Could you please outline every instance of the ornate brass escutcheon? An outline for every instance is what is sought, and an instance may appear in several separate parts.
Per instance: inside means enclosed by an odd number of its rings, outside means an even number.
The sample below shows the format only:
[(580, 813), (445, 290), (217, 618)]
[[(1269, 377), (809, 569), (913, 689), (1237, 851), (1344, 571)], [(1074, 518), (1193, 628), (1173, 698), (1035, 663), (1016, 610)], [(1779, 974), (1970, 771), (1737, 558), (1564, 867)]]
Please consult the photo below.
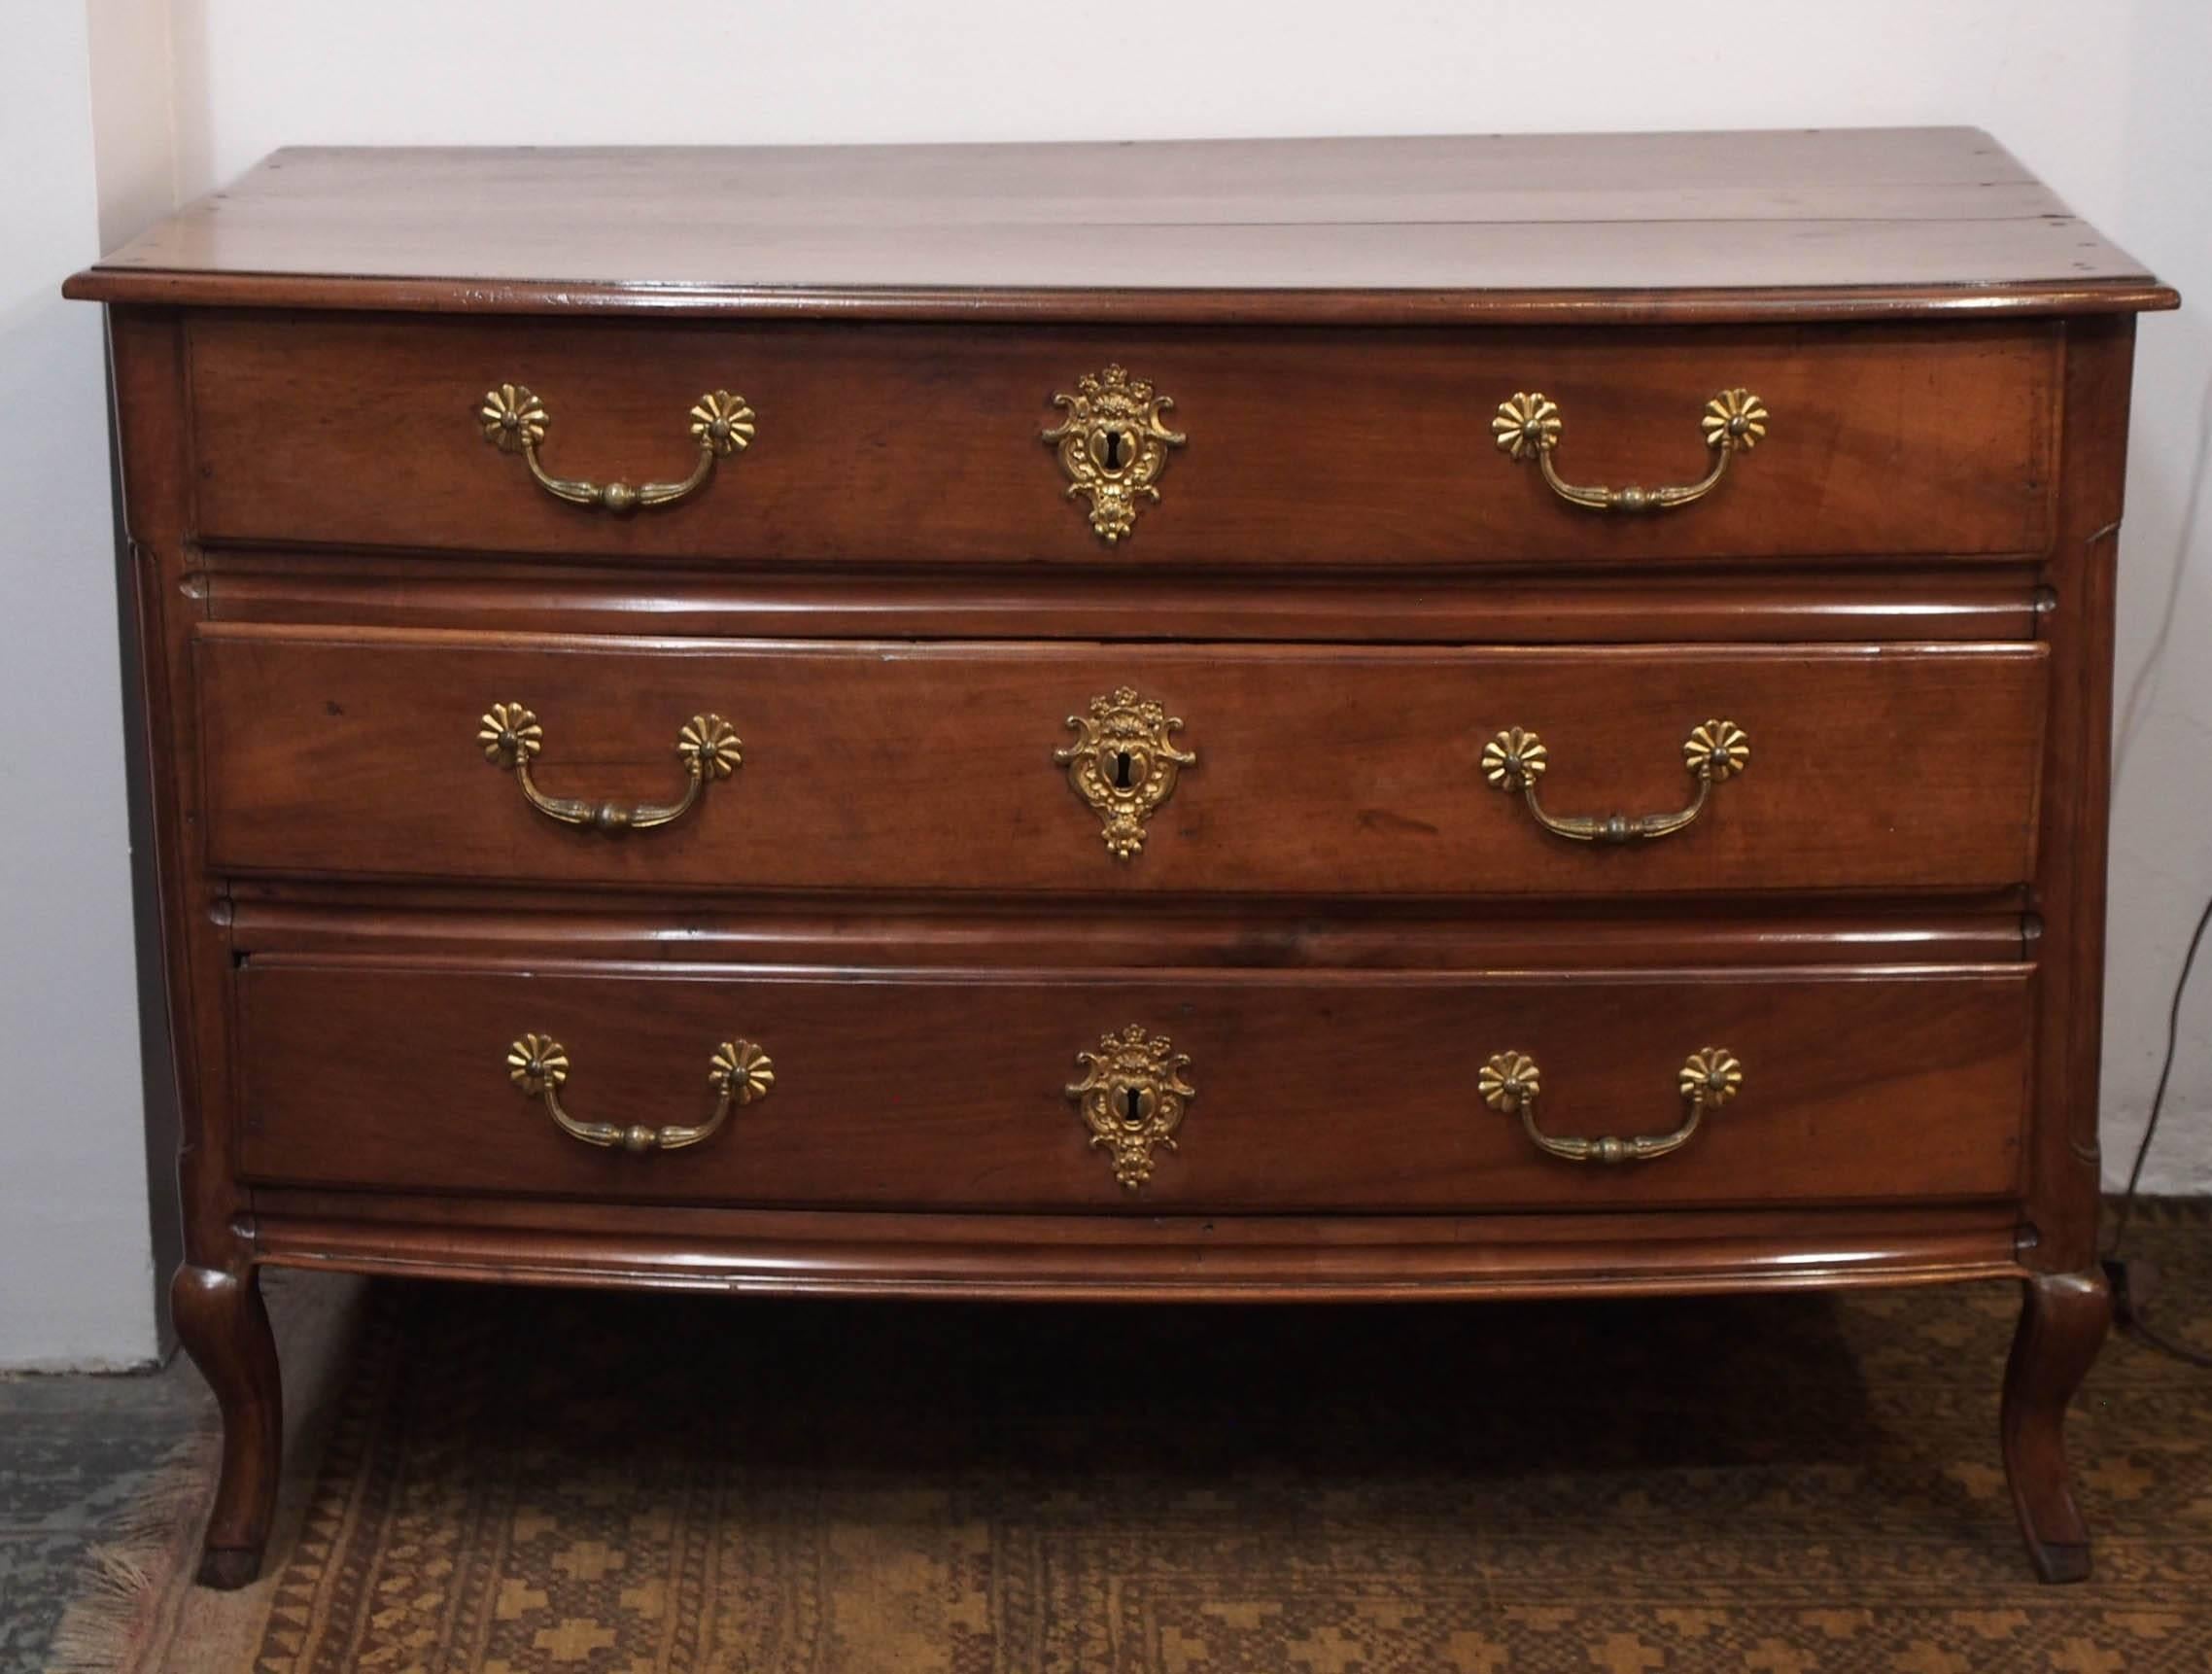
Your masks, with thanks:
[(1518, 727), (1503, 728), (1483, 749), (1481, 760), (1487, 783), (1503, 793), (1520, 792), (1533, 816), (1548, 832), (1575, 841), (1624, 843), (1664, 837), (1690, 825), (1704, 810), (1713, 786), (1745, 770), (1750, 752), (1748, 736), (1732, 721), (1713, 717), (1692, 728), (1682, 746), (1684, 763), (1697, 787), (1692, 802), (1681, 810), (1652, 815), (1564, 816), (1548, 813), (1539, 802), (1537, 785), (1548, 767), (1548, 750), (1535, 731)]
[(1184, 726), (1181, 718), (1168, 716), (1160, 704), (1140, 698), (1135, 688), (1125, 686), (1091, 699), (1087, 715), (1068, 715), (1066, 725), (1080, 734), (1076, 744), (1055, 750), (1054, 762), (1067, 766), (1072, 788), (1102, 818), (1104, 845), (1117, 860), (1129, 861), (1143, 849), (1148, 819), (1173, 793), (1181, 768), (1195, 764), (1195, 753), (1178, 749), (1170, 736)]
[(1166, 427), (1159, 416), (1175, 402), (1157, 393), (1149, 381), (1132, 378), (1120, 365), (1110, 365), (1098, 373), (1079, 377), (1075, 396), (1055, 392), (1052, 401), (1067, 411), (1060, 425), (1041, 432), (1043, 441), (1055, 444), (1059, 461), (1070, 480), (1064, 498), (1087, 498), (1092, 529), (1111, 546), (1131, 532), (1140, 500), (1159, 501), (1157, 481), (1165, 463), (1167, 447), (1183, 445), (1187, 436)]
[(1717, 1110), (1738, 1093), (1744, 1077), (1741, 1064), (1726, 1048), (1711, 1047), (1690, 1054), (1677, 1074), (1677, 1090), (1687, 1109), (1677, 1127), (1664, 1134), (1628, 1137), (1559, 1137), (1544, 1133), (1538, 1126), (1536, 1112), (1542, 1077), (1537, 1063), (1526, 1054), (1508, 1050), (1490, 1057), (1478, 1074), (1478, 1093), (1489, 1108), (1510, 1115), (1518, 1113), (1528, 1138), (1545, 1153), (1564, 1160), (1609, 1165), (1653, 1160), (1680, 1148), (1695, 1134), (1707, 1110)]
[(674, 804), (633, 804), (549, 796), (536, 786), (530, 765), (543, 747), (542, 728), (534, 713), (520, 702), (495, 703), (481, 718), (477, 741), (487, 760), (497, 768), (514, 772), (529, 805), (555, 822), (611, 832), (652, 828), (674, 822), (695, 806), (708, 783), (729, 778), (743, 761), (741, 743), (733, 728), (719, 715), (697, 715), (681, 727), (674, 748), (688, 774), (688, 786)]
[(484, 393), (476, 417), (485, 439), (503, 452), (520, 453), (536, 484), (559, 500), (620, 514), (675, 502), (705, 485), (718, 462), (748, 446), (756, 432), (756, 414), (742, 397), (720, 389), (702, 394), (689, 412), (689, 431), (700, 452), (692, 472), (681, 481), (633, 484), (621, 481), (600, 482), (553, 477), (543, 468), (537, 454), (552, 421), (540, 399), (524, 385), (503, 383)]
[(776, 1082), (773, 1062), (759, 1045), (742, 1038), (722, 1041), (710, 1058), (709, 1083), (719, 1095), (710, 1118), (699, 1125), (654, 1127), (581, 1121), (567, 1113), (558, 1093), (570, 1073), (570, 1061), (563, 1045), (550, 1034), (528, 1033), (511, 1043), (505, 1059), (510, 1080), (527, 1097), (540, 1099), (557, 1126), (573, 1138), (592, 1146), (620, 1149), (634, 1154), (687, 1148), (708, 1139), (723, 1125), (733, 1105), (745, 1105), (767, 1097)]
[(1653, 488), (1578, 485), (1565, 481), (1554, 467), (1553, 452), (1563, 433), (1564, 419), (1558, 404), (1540, 392), (1518, 393), (1500, 404), (1492, 425), (1497, 445), (1516, 462), (1534, 457), (1547, 485), (1562, 500), (1594, 510), (1635, 512), (1663, 510), (1696, 502), (1715, 487), (1738, 453), (1748, 454), (1766, 435), (1769, 414), (1759, 398), (1742, 387), (1722, 391), (1708, 402), (1700, 423), (1706, 443), (1715, 456), (1707, 474), (1695, 483)]
[(1190, 1057), (1175, 1052), (1168, 1036), (1149, 1034), (1141, 1024), (1131, 1024), (1119, 1032), (1104, 1033), (1097, 1051), (1077, 1053), (1086, 1072), (1084, 1080), (1065, 1089), (1090, 1133), (1090, 1146), (1108, 1150), (1118, 1183), (1134, 1193), (1150, 1178), (1156, 1148), (1178, 1149), (1174, 1134), (1195, 1091), (1182, 1077)]

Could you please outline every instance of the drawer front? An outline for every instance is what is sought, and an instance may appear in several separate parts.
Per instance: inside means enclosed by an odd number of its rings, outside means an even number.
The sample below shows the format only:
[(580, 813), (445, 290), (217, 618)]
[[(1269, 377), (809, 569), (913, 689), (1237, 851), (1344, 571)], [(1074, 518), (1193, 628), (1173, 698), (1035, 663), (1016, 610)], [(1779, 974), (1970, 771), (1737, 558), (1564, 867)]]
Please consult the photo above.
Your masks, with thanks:
[[(1466, 1209), (1995, 1198), (2016, 1191), (2028, 1069), (2028, 967), (1524, 977), (1230, 973), (946, 975), (534, 967), (501, 972), (252, 961), (238, 975), (244, 1174), (259, 1182), (756, 1204), (1123, 1210)], [(1573, 1162), (1539, 1147), (1530, 1129), (1559, 1149), (1607, 1136), (1675, 1148), (1639, 1162)], [(676, 1129), (682, 1149), (625, 1149), (631, 1129), (651, 1148)]]
[[(211, 860), (220, 870), (697, 888), (1557, 895), (2007, 886), (2030, 877), (2046, 665), (2041, 645), (1419, 649), (658, 642), (216, 626), (199, 639)], [(566, 824), (532, 803), (497, 735), (517, 705), (533, 715), (531, 783), (544, 798), (667, 812), (691, 786), (679, 730), (716, 715), (733, 736), (693, 806), (658, 828), (608, 831)], [(1553, 818), (1692, 818), (1668, 834), (1616, 845), (1546, 829), (1536, 809)], [(1536, 764), (1537, 804), (1515, 787)]]
[[(1458, 566), (1519, 562), (2035, 553), (2050, 541), (2059, 331), (2049, 323), (1887, 328), (1389, 332), (752, 326), (211, 315), (189, 322), (198, 531), (209, 540), (818, 564), (1013, 561), (1134, 566)], [(1690, 484), (1709, 471), (1708, 401), (1735, 389), (1758, 398), (1766, 432), (1703, 501), (1656, 515), (1584, 510), (1548, 489), (1527, 448), (1518, 464), (1495, 443), (1501, 403), (1539, 392), (1556, 403), (1555, 470), (1573, 484)], [(523, 455), (486, 444), (484, 395), (513, 384), (535, 392), (543, 413), (542, 471), (564, 481), (681, 482), (700, 461), (691, 409), (715, 391), (743, 399), (751, 439), (683, 499), (620, 514), (559, 500), (533, 481)], [(1097, 424), (1107, 478), (1078, 489), (1044, 431), (1072, 418), (1088, 444)], [(1173, 404), (1158, 411), (1101, 383), (1094, 400), (1079, 383), (1113, 363)], [(1092, 520), (1118, 505), (1131, 521), (1111, 546)], [(538, 422), (520, 412), (508, 441)]]

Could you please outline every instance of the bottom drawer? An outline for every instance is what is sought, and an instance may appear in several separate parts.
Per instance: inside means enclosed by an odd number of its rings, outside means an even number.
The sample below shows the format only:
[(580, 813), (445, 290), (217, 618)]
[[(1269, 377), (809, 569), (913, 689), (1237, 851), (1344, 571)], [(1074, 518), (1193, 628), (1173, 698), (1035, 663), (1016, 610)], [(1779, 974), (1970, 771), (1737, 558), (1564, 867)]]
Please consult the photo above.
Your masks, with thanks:
[[(1994, 1198), (2017, 1192), (2030, 1057), (2029, 966), (1499, 975), (1435, 972), (817, 972), (721, 966), (460, 970), (284, 959), (252, 960), (237, 973), (245, 1176), (259, 1182), (717, 1203), (994, 1209), (1423, 1210)], [(1617, 1162), (1559, 1157), (1535, 1135), (1565, 1151), (1608, 1134), (1629, 1141)]]

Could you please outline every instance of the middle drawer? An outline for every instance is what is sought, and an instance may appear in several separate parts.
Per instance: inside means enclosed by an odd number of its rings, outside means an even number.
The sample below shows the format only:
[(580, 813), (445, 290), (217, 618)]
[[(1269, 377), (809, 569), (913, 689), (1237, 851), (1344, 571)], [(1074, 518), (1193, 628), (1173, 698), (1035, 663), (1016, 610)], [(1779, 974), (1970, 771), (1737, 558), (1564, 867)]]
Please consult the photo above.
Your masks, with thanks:
[(650, 641), (214, 623), (197, 638), (209, 861), (224, 872), (718, 889), (1454, 895), (2004, 888), (2031, 877), (2046, 677), (2045, 648), (2034, 644), (1486, 648)]

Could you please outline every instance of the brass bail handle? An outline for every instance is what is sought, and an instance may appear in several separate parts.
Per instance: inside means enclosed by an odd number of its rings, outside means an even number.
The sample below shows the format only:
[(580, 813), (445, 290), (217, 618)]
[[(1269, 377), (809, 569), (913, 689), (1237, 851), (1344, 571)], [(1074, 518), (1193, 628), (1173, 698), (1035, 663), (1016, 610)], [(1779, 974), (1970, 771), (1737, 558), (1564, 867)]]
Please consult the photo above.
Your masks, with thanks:
[(1770, 415), (1759, 398), (1741, 386), (1721, 391), (1707, 403), (1700, 423), (1706, 443), (1714, 457), (1706, 475), (1694, 483), (1654, 488), (1577, 485), (1561, 478), (1552, 457), (1563, 434), (1564, 418), (1558, 403), (1540, 392), (1517, 393), (1500, 404), (1492, 425), (1497, 445), (1514, 461), (1534, 458), (1547, 486), (1562, 500), (1596, 511), (1653, 512), (1687, 505), (1704, 497), (1718, 484), (1735, 456), (1751, 452), (1766, 434)]
[(1685, 764), (1696, 785), (1692, 801), (1680, 811), (1646, 815), (1561, 816), (1547, 812), (1540, 803), (1536, 785), (1548, 768), (1548, 750), (1535, 731), (1517, 726), (1502, 730), (1483, 749), (1481, 762), (1487, 783), (1503, 793), (1520, 792), (1533, 816), (1547, 831), (1572, 841), (1624, 843), (1660, 838), (1688, 827), (1705, 809), (1713, 786), (1745, 770), (1750, 752), (1748, 735), (1732, 721), (1712, 717), (1691, 728), (1682, 748)]
[(698, 802), (707, 784), (729, 778), (743, 762), (742, 743), (729, 722), (716, 714), (696, 715), (680, 727), (674, 748), (687, 775), (687, 786), (677, 801), (666, 804), (633, 804), (547, 795), (536, 785), (531, 764), (543, 748), (543, 729), (533, 711), (519, 702), (494, 703), (480, 718), (477, 742), (487, 760), (497, 769), (513, 772), (529, 806), (558, 823), (610, 832), (653, 828), (676, 821)]
[(527, 1033), (510, 1044), (505, 1061), (510, 1080), (526, 1097), (540, 1099), (560, 1131), (586, 1144), (637, 1154), (689, 1148), (709, 1138), (723, 1125), (733, 1105), (746, 1105), (768, 1097), (776, 1082), (773, 1061), (761, 1046), (741, 1037), (720, 1042), (710, 1059), (709, 1082), (718, 1095), (714, 1112), (702, 1125), (654, 1127), (580, 1121), (564, 1109), (559, 1094), (570, 1071), (567, 1050), (550, 1034)]
[(617, 480), (605, 483), (556, 477), (544, 471), (538, 453), (552, 421), (540, 399), (525, 385), (504, 383), (485, 392), (475, 415), (485, 440), (503, 452), (520, 453), (536, 484), (559, 500), (620, 514), (675, 502), (701, 488), (712, 474), (716, 462), (748, 447), (756, 432), (756, 415), (742, 396), (720, 389), (702, 394), (689, 411), (689, 430), (699, 451), (692, 472), (680, 481), (633, 484)]
[(1679, 1126), (1663, 1134), (1627, 1137), (1558, 1137), (1543, 1133), (1538, 1125), (1537, 1108), (1541, 1086), (1541, 1071), (1533, 1058), (1513, 1050), (1495, 1054), (1485, 1063), (1478, 1076), (1478, 1091), (1485, 1104), (1501, 1113), (1519, 1116), (1527, 1136), (1540, 1151), (1563, 1160), (1612, 1165), (1654, 1160), (1680, 1148), (1696, 1133), (1707, 1111), (1719, 1109), (1737, 1094), (1743, 1081), (1743, 1066), (1733, 1054), (1723, 1047), (1709, 1047), (1689, 1054), (1677, 1075), (1677, 1089), (1685, 1107)]

